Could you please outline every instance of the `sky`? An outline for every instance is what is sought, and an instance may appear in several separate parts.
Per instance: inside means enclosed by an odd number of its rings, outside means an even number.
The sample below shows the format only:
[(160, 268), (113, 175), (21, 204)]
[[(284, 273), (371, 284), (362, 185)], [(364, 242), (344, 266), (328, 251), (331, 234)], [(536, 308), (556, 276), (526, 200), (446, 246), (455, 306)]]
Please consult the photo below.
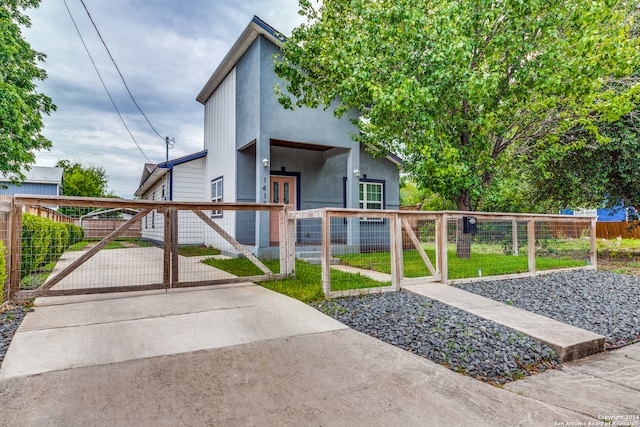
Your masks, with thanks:
[[(305, 19), (298, 14), (298, 0), (83, 0), (137, 103), (160, 135), (156, 134), (134, 104), (98, 36), (80, 0), (66, 0), (69, 9), (105, 83), (133, 136), (152, 164), (166, 161), (165, 135), (175, 139), (175, 147), (168, 152), (171, 159), (203, 150), (204, 106), (195, 100), (196, 96), (255, 14), (286, 36)], [(53, 166), (61, 159), (104, 168), (108, 179), (109, 190), (121, 197), (131, 198), (139, 185), (143, 166), (147, 161), (130, 136), (115, 110), (87, 54), (63, 0), (43, 0), (38, 8), (25, 11), (32, 21), (31, 27), (23, 29), (23, 35), (33, 48), (47, 56), (45, 62), (39, 65), (49, 74), (46, 80), (37, 82), (37, 90), (52, 98), (58, 109), (44, 119), (43, 135), (53, 142), (52, 150), (36, 152), (36, 166)]]

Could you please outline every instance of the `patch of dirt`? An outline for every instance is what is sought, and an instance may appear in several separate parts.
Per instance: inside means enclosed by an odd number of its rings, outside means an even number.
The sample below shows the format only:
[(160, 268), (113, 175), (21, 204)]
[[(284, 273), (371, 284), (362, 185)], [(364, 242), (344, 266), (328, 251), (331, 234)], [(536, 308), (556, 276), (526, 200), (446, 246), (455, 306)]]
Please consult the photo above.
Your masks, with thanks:
[(638, 276), (640, 276), (640, 263), (631, 261), (612, 260), (608, 259), (602, 259), (598, 256), (598, 270), (604, 271), (608, 271), (623, 274)]
[(122, 242), (118, 242), (125, 248), (134, 248), (141, 247), (137, 244), (132, 242), (124, 241), (120, 241)]

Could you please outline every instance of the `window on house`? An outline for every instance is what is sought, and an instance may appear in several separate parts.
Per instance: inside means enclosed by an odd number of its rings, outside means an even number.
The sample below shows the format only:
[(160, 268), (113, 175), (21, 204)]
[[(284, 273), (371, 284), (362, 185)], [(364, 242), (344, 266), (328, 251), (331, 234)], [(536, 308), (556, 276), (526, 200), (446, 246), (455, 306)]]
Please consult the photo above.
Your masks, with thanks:
[[(384, 186), (382, 182), (375, 182), (361, 181), (359, 185), (359, 207), (362, 209), (371, 209), (382, 210), (384, 206)], [(362, 217), (361, 221), (384, 221), (380, 218)]]
[[(211, 201), (214, 202), (219, 203), (223, 202), (223, 177), (219, 177), (211, 181)], [(212, 210), (211, 217), (223, 217), (222, 210)]]
[(361, 209), (383, 209), (383, 183), (373, 182), (360, 182), (359, 189), (359, 205)]
[[(155, 228), (155, 208), (151, 213), (151, 228)], [(155, 190), (152, 194), (152, 200), (156, 201), (156, 195)]]

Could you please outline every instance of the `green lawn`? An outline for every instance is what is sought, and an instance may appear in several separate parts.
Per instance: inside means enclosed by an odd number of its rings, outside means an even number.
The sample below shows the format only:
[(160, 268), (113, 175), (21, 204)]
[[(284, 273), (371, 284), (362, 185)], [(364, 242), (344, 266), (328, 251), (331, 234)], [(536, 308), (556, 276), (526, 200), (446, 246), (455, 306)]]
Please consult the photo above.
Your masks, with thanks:
[(222, 252), (219, 249), (208, 246), (178, 246), (178, 254), (182, 256), (190, 257), (199, 256), (205, 256), (218, 255)]
[[(262, 286), (305, 302), (310, 302), (323, 299), (321, 268), (319, 265), (312, 265), (296, 259), (296, 271), (295, 278), (260, 282)], [(367, 288), (385, 286), (390, 286), (390, 282), (381, 283), (361, 275), (331, 270), (331, 287), (333, 291)], [(204, 263), (226, 271), (239, 277), (261, 275), (262, 271), (245, 258), (222, 259), (208, 259), (203, 261)], [(279, 272), (279, 260), (267, 260), (262, 262), (273, 272)]]
[[(528, 259), (526, 255), (515, 256), (489, 252), (486, 248), (481, 246), (482, 251), (473, 251), (470, 259), (461, 259), (456, 256), (455, 248), (448, 251), (448, 279), (454, 279), (469, 278), (474, 277), (528, 272)], [(345, 265), (391, 274), (391, 262), (389, 252), (377, 252), (375, 253), (366, 253), (335, 255)], [(430, 274), (416, 250), (404, 250), (403, 254), (404, 274), (406, 278), (429, 276)], [(585, 261), (575, 259), (567, 257), (536, 257), (536, 269), (541, 270), (560, 268), (576, 267), (585, 265)], [(435, 249), (426, 249), (425, 251), (430, 260), (434, 263), (435, 259)]]

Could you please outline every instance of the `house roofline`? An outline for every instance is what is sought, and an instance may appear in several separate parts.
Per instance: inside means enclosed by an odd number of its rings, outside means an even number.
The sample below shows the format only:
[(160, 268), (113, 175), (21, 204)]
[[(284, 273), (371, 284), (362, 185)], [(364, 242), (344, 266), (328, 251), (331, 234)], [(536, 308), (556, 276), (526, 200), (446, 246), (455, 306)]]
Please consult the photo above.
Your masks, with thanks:
[(284, 36), (264, 21), (255, 15), (249, 24), (234, 44), (197, 96), (196, 100), (204, 105), (209, 98), (235, 66), (257, 37), (262, 35), (275, 44), (281, 46), (286, 39)]
[(191, 154), (155, 165), (152, 171), (144, 178), (145, 173), (152, 164), (145, 164), (145, 170), (143, 173), (143, 179), (139, 187), (134, 194), (134, 196), (139, 197), (143, 195), (162, 178), (176, 166), (206, 157), (207, 153), (206, 149), (199, 152)]
[(177, 165), (185, 163), (201, 158), (206, 157), (207, 153), (206, 149), (199, 152), (187, 155), (182, 157), (158, 164), (157, 167), (170, 169)]

